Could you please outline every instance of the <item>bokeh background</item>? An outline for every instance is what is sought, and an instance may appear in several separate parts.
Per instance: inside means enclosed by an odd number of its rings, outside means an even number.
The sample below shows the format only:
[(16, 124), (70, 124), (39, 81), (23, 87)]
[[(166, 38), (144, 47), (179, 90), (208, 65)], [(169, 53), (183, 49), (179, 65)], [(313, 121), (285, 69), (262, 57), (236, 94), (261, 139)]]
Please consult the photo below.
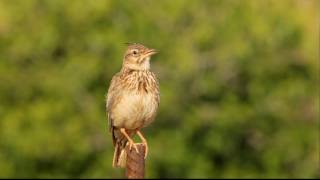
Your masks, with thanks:
[(146, 178), (169, 177), (197, 178), (272, 178), (276, 177), (287, 178), (319, 177), (319, 28), (319, 1), (311, 0), (251, 1), (217, 0), (186, 1), (182, 0), (141, 1), (110, 0), (0, 0), (0, 178), (123, 178), (124, 170), (112, 168), (113, 147), (105, 112), (105, 96), (112, 76), (120, 70), (126, 42), (137, 42), (161, 51), (152, 60), (152, 69), (160, 79), (161, 103), (156, 121), (149, 127), (143, 130), (149, 142), (150, 153), (146, 163)]

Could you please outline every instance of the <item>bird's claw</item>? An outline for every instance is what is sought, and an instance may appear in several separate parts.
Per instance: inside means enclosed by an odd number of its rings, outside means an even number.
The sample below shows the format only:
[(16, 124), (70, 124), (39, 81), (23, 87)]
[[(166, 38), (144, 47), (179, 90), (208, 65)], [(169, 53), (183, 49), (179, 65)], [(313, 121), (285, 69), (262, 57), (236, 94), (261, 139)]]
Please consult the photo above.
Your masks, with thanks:
[(147, 142), (143, 142), (143, 143), (145, 147), (145, 152), (144, 159), (146, 159), (148, 154), (148, 146)]
[(139, 151), (136, 144), (132, 141), (129, 141), (129, 148), (130, 152), (132, 148), (133, 145), (133, 147), (139, 155)]

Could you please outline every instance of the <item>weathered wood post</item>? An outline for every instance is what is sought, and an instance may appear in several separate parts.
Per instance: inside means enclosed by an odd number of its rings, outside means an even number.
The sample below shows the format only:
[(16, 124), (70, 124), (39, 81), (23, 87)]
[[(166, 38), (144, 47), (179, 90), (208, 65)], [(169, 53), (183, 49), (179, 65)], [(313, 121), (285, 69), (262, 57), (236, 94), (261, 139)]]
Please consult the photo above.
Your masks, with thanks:
[(129, 179), (143, 179), (145, 175), (145, 157), (144, 159), (145, 153), (145, 148), (144, 144), (140, 143), (136, 143), (139, 152), (138, 154), (134, 148), (133, 147), (130, 151), (129, 148), (129, 146), (126, 147), (127, 156), (126, 169), (126, 177)]

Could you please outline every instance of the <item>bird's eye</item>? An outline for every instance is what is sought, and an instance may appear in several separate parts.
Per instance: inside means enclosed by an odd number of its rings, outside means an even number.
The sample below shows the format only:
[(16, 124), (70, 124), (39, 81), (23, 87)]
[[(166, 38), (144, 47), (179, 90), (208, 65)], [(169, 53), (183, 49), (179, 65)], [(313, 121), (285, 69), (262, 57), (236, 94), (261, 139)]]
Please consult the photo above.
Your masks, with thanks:
[(133, 54), (136, 55), (138, 53), (137, 50), (133, 50)]

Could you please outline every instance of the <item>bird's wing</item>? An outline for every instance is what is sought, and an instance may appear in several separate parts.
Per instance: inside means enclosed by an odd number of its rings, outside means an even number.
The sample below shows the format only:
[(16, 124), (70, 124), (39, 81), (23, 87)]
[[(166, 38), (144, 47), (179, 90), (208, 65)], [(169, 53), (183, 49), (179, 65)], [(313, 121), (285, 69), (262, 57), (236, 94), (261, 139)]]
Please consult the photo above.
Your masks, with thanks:
[(159, 81), (155, 75), (153, 74), (156, 84), (156, 90), (155, 88), (156, 92), (156, 100), (158, 107), (160, 103), (160, 94), (159, 85)]
[(154, 88), (155, 86), (154, 91), (154, 95), (155, 95), (154, 97), (157, 103), (157, 106), (159, 106), (160, 102), (160, 94), (159, 85), (159, 81), (154, 73), (151, 72), (151, 76), (154, 83), (153, 86)]
[(115, 75), (114, 75), (111, 81), (108, 91), (106, 99), (106, 110), (108, 118), (109, 130), (110, 131), (112, 131), (113, 127), (113, 121), (111, 111), (114, 107), (119, 101), (120, 93), (121, 93), (120, 88), (120, 75), (119, 73)]

